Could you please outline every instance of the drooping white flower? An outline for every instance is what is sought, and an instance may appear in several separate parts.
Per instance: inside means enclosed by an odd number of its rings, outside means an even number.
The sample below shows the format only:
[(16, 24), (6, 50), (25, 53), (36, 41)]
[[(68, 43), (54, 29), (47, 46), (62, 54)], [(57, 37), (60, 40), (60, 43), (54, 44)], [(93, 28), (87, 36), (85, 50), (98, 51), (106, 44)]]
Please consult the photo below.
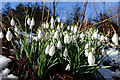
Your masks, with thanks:
[(74, 30), (74, 26), (72, 26), (71, 29), (72, 32)]
[(98, 31), (94, 32), (92, 36), (92, 40), (95, 39), (99, 38), (98, 37), (98, 32), (96, 32)]
[(93, 54), (94, 52), (95, 54), (95, 49), (93, 48), (91, 48)]
[(62, 38), (62, 33), (60, 33), (60, 38)]
[(59, 32), (57, 30), (54, 35), (54, 38), (58, 40), (59, 38)]
[(77, 26), (75, 26), (74, 29), (74, 34), (78, 33), (77, 32)]
[(70, 30), (70, 26), (67, 26), (67, 30)]
[(32, 18), (30, 26), (31, 26), (30, 30), (35, 24), (34, 18)]
[(70, 71), (70, 64), (68, 64), (65, 69), (65, 70)]
[(66, 57), (68, 56), (68, 53), (67, 48), (66, 48), (63, 53), (63, 56)]
[(49, 56), (53, 56), (55, 52), (55, 46), (52, 46), (49, 50)]
[(71, 42), (71, 38), (67, 33), (64, 37), (64, 41), (65, 45), (67, 42), (68, 44)]
[(84, 35), (85, 36), (83, 32), (80, 34), (80, 38), (83, 39), (84, 39)]
[(41, 39), (43, 36), (43, 34), (41, 30), (39, 30), (38, 35), (38, 39)]
[(91, 51), (88, 56), (88, 61), (89, 65), (91, 65), (95, 64), (95, 58), (93, 54), (92, 53)]
[(33, 40), (38, 41), (38, 37), (37, 36), (33, 38)]
[(104, 40), (104, 36), (102, 35), (101, 34), (100, 40), (103, 41)]
[(48, 44), (45, 50), (45, 54), (49, 54), (49, 52), (50, 46)]
[(116, 45), (118, 45), (118, 35), (115, 33), (112, 38), (112, 42)]
[(61, 49), (62, 45), (61, 47), (61, 41), (59, 40), (57, 44), (57, 48), (60, 49)]
[(51, 23), (50, 28), (53, 29), (54, 29), (54, 25), (55, 24)]
[(20, 34), (19, 28), (15, 27), (15, 34), (17, 37), (19, 33)]
[(11, 31), (8, 30), (7, 34), (6, 35), (6, 39), (9, 41), (12, 39), (13, 35), (11, 32)]
[(13, 18), (12, 19), (10, 23), (13, 27), (15, 24), (15, 22)]
[(60, 23), (60, 18), (58, 16), (58, 23)]
[(54, 22), (54, 18), (52, 16), (51, 20), (51, 24), (55, 23)]
[(45, 36), (47, 40), (48, 38), (49, 40), (50, 34), (48, 32), (47, 32)]
[(89, 49), (85, 50), (85, 57), (88, 57), (89, 53), (89, 50), (87, 50)]
[(49, 25), (50, 24), (46, 23), (46, 27), (48, 30), (49, 26)]
[(60, 27), (58, 23), (57, 27), (58, 31), (60, 31)]
[(46, 24), (44, 22), (43, 24), (43, 28), (46, 28)]
[(61, 23), (61, 28), (63, 28), (63, 23)]
[(86, 44), (85, 47), (85, 49), (88, 49), (89, 48), (89, 44)]
[(1, 30), (0, 35), (1, 40), (4, 36), (3, 32)]
[(29, 17), (27, 20), (27, 24), (30, 25), (31, 23), (31, 19)]

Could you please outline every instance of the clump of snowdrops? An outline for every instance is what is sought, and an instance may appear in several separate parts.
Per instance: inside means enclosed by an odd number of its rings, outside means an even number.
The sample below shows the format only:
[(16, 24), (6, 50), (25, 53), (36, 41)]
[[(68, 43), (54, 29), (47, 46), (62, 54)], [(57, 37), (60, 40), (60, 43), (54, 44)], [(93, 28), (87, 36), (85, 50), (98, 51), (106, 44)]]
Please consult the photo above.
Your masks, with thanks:
[[(37, 75), (41, 78), (45, 77), (49, 69), (58, 63), (59, 63), (64, 67), (60, 68), (67, 71), (74, 76), (86, 74), (84, 73), (93, 73), (97, 71), (98, 69), (110, 67), (108, 66), (99, 66), (102, 61), (102, 57), (100, 58), (99, 59), (99, 55), (104, 55), (104, 49), (106, 46), (105, 41), (103, 40), (107, 40), (107, 35), (105, 36), (104, 37), (102, 33), (99, 33), (98, 29), (90, 28), (88, 28), (85, 32), (83, 31), (78, 32), (78, 27), (77, 23), (76, 25), (67, 26), (62, 23), (59, 17), (57, 17), (55, 21), (52, 16), (50, 23), (46, 22), (45, 22), (37, 29), (36, 34), (32, 34), (34, 33), (32, 32), (35, 25), (35, 21), (33, 17), (31, 21), (31, 18), (28, 16), (26, 16), (25, 21), (25, 30), (23, 30), (21, 25), (18, 19), (14, 17), (12, 18), (10, 24), (14, 27), (9, 27), (7, 31), (5, 27), (4, 28), (7, 33), (6, 36), (5, 36), (7, 40), (11, 42), (14, 48), (16, 57), (18, 60), (21, 55), (21, 58), (24, 51), (27, 58), (28, 56), (28, 58), (30, 62), (33, 66), (33, 69), (36, 75)], [(115, 45), (118, 45), (118, 42), (116, 32), (113, 36), (112, 40)], [(16, 36), (16, 40), (13, 41), (12, 38), (14, 37), (10, 30), (14, 31), (14, 33)], [(3, 38), (4, 36), (4, 35), (1, 30), (0, 34), (0, 38)], [(27, 29), (26, 25), (29, 25), (29, 29)], [(20, 53), (17, 52), (17, 49), (21, 50), (20, 51)], [(35, 68), (36, 65), (38, 65), (38, 69)], [(59, 24), (55, 25), (55, 23), (56, 22)], [(18, 23), (19, 25), (15, 24)]]

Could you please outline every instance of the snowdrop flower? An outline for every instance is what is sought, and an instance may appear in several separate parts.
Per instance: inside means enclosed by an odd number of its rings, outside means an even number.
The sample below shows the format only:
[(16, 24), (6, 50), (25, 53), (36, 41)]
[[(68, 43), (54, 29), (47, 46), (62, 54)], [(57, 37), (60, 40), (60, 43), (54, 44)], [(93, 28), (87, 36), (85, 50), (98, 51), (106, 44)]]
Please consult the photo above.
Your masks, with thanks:
[(4, 77), (8, 75), (10, 71), (7, 67), (6, 69), (2, 71), (2, 77)]
[(77, 26), (75, 26), (74, 29), (74, 34), (78, 33), (77, 32)]
[(33, 40), (38, 41), (38, 37), (37, 36), (33, 38)]
[(80, 37), (83, 41), (85, 35), (84, 35), (83, 31), (80, 35)]
[(10, 23), (13, 27), (15, 24), (15, 22), (13, 18), (12, 19)]
[(60, 23), (60, 18), (58, 16), (58, 23)]
[(15, 33), (16, 31), (15, 35), (18, 36), (18, 34), (20, 34), (19, 28), (15, 27)]
[(87, 50), (89, 49), (85, 50), (85, 57), (88, 57), (89, 53), (89, 50)]
[(63, 53), (63, 56), (66, 57), (68, 56), (68, 53), (67, 48), (66, 48)]
[(57, 27), (58, 31), (60, 31), (60, 27), (58, 23)]
[(72, 32), (74, 30), (74, 26), (72, 26), (71, 29)]
[(43, 36), (43, 34), (41, 30), (39, 30), (38, 35), (38, 39), (41, 39)]
[(32, 18), (30, 26), (31, 24), (32, 28), (35, 24), (34, 18)]
[(29, 17), (27, 20), (27, 24), (30, 25), (31, 23), (31, 19)]
[(53, 56), (55, 52), (55, 46), (52, 46), (49, 50), (49, 56)]
[(70, 26), (67, 26), (67, 30), (70, 30)]
[(53, 29), (54, 29), (54, 27), (53, 23), (51, 23), (50, 28)]
[(70, 64), (68, 64), (65, 69), (65, 70), (70, 71)]
[(60, 33), (60, 38), (62, 38), (62, 33)]
[(104, 40), (104, 36), (102, 35), (101, 34), (100, 40), (103, 41)]
[(6, 35), (6, 39), (9, 41), (12, 39), (13, 35), (11, 32), (11, 31), (8, 30), (7, 34)]
[(118, 35), (115, 33), (112, 38), (112, 42), (116, 45), (118, 45)]
[(59, 32), (57, 30), (54, 35), (54, 38), (58, 40), (59, 38)]
[(89, 65), (91, 65), (95, 64), (95, 58), (93, 54), (92, 53), (91, 51), (88, 56), (88, 61)]
[(48, 32), (47, 32), (45, 36), (47, 40), (48, 38), (49, 40), (50, 34)]
[(49, 26), (49, 25), (50, 24), (46, 23), (46, 27), (48, 30)]
[(54, 18), (52, 16), (51, 20), (51, 24), (55, 23), (54, 22)]
[(1, 40), (4, 36), (4, 35), (1, 30), (0, 35)]
[(61, 41), (58, 41), (57, 46), (58, 49), (61, 49)]
[(95, 54), (95, 49), (93, 48), (91, 48), (93, 54), (94, 52)]
[(50, 46), (48, 44), (45, 50), (45, 54), (49, 54), (49, 52)]
[(63, 23), (61, 23), (61, 28), (63, 28)]
[(64, 37), (64, 41), (65, 45), (67, 42), (68, 44), (71, 42), (71, 38), (67, 33)]
[(46, 24), (44, 22), (43, 24), (43, 28), (46, 28)]
[(88, 49), (89, 48), (89, 44), (86, 44), (85, 47), (85, 49)]
[(92, 40), (95, 39), (99, 38), (98, 37), (98, 32), (96, 32), (98, 31), (94, 32), (92, 36)]

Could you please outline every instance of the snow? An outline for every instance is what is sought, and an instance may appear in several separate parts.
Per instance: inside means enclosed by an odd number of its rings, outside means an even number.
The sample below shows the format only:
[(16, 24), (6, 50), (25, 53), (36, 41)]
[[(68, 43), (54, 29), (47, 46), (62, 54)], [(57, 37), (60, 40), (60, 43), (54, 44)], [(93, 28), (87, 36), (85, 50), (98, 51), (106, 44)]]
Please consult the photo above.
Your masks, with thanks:
[(7, 78), (11, 78), (18, 79), (18, 77), (17, 77), (12, 74), (11, 74), (7, 76)]

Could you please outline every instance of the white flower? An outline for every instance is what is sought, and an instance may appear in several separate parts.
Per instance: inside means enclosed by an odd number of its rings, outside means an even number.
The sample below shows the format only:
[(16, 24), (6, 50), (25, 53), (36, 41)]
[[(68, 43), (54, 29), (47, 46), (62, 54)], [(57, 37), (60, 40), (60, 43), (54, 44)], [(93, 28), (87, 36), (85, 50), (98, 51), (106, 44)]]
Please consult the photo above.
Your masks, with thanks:
[(59, 32), (57, 30), (54, 35), (54, 38), (58, 40), (59, 38)]
[(38, 41), (38, 37), (37, 36), (33, 38), (33, 40)]
[(92, 40), (95, 39), (99, 38), (98, 37), (98, 32), (96, 32), (98, 31), (94, 32), (92, 36)]
[(87, 50), (89, 49), (85, 50), (85, 57), (88, 57), (89, 53), (89, 50)]
[(48, 30), (49, 26), (49, 25), (50, 24), (46, 23), (46, 27)]
[(60, 27), (58, 23), (57, 27), (58, 31), (60, 31)]
[(80, 37), (83, 41), (85, 35), (84, 35), (83, 31), (80, 35)]
[(60, 38), (62, 38), (62, 33), (60, 33)]
[(104, 40), (104, 36), (102, 35), (101, 34), (100, 40), (103, 41)]
[(4, 36), (4, 35), (1, 30), (0, 35), (1, 40)]
[(72, 26), (71, 29), (72, 32), (74, 30), (74, 26)]
[(52, 16), (51, 20), (51, 24), (55, 23), (54, 22), (54, 18)]
[(55, 52), (55, 46), (52, 46), (49, 51), (49, 56), (53, 56)]
[(31, 23), (31, 19), (29, 17), (27, 20), (27, 24), (30, 25)]
[[(33, 27), (35, 24), (34, 18), (32, 18), (30, 26)], [(30, 29), (31, 29), (31, 28), (30, 27)]]
[(19, 33), (20, 34), (19, 28), (15, 27), (15, 34), (17, 37)]
[(12, 19), (10, 23), (13, 27), (15, 24), (15, 22), (13, 18)]
[(93, 54), (92, 53), (91, 51), (88, 56), (88, 61), (89, 65), (91, 65), (95, 64), (95, 58)]
[(63, 55), (65, 57), (69, 56), (68, 55), (68, 53), (67, 49), (65, 49)]
[(43, 24), (43, 28), (46, 28), (46, 24), (44, 22)]
[(64, 41), (65, 45), (67, 42), (68, 44), (71, 42), (71, 38), (67, 33), (64, 37)]
[(93, 54), (94, 52), (95, 54), (95, 49), (93, 48), (91, 48)]
[(67, 30), (70, 30), (70, 26), (67, 26)]
[(54, 29), (54, 27), (53, 23), (51, 23), (50, 28), (53, 29)]
[(61, 28), (63, 28), (63, 23), (61, 23)]
[(13, 36), (11, 32), (11, 31), (8, 30), (7, 35), (6, 33), (6, 38), (9, 42), (12, 38)]
[(77, 32), (77, 26), (75, 26), (74, 29), (74, 34), (78, 33)]
[(85, 49), (88, 49), (89, 48), (89, 44), (86, 44), (85, 47)]
[(41, 30), (39, 30), (38, 35), (38, 39), (41, 39), (43, 36), (43, 34)]
[(50, 34), (48, 32), (47, 32), (45, 36), (47, 40), (48, 38), (49, 40)]
[(116, 45), (118, 45), (118, 35), (115, 33), (112, 38), (112, 42)]
[(45, 54), (49, 54), (49, 52), (50, 46), (48, 44), (45, 50)]
[(58, 41), (57, 46), (58, 49), (61, 49), (61, 41)]
[(68, 64), (65, 69), (65, 70), (70, 71), (70, 64)]
[(60, 23), (60, 18), (58, 16), (58, 23)]

